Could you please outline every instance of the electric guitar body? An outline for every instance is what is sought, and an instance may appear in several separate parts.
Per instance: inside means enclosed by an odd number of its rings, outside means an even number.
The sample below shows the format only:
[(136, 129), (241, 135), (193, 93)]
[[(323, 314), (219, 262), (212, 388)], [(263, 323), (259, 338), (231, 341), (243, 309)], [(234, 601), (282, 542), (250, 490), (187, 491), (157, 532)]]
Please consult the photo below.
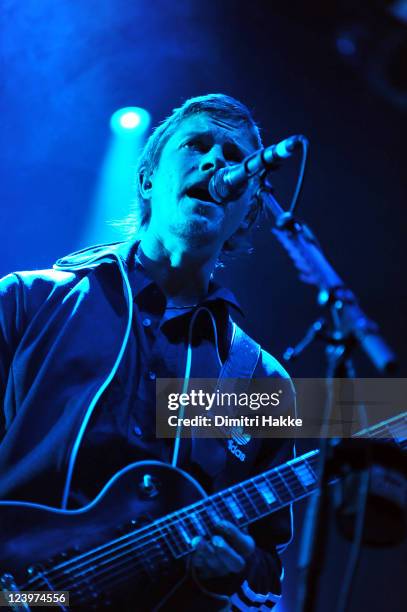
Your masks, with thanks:
[[(205, 597), (188, 574), (183, 553), (186, 542), (182, 533), (169, 532), (166, 522), (155, 521), (205, 497), (205, 492), (195, 480), (180, 470), (158, 462), (141, 462), (127, 467), (116, 475), (90, 505), (78, 511), (65, 511), (24, 503), (1, 502), (0, 507), (0, 571), (2, 587), (5, 591), (39, 590), (70, 591), (70, 608), (87, 610), (108, 608), (113, 603), (114, 608), (153, 611), (157, 606), (161, 610), (182, 610), (187, 601)], [(224, 604), (219, 607), (213, 599), (206, 609), (220, 609)]]
[[(219, 520), (228, 520), (243, 530), (250, 524), (312, 494), (318, 487), (318, 449), (312, 451), (209, 496), (193, 478), (183, 471), (159, 462), (148, 461), (132, 464), (117, 473), (106, 485), (92, 503), (78, 510), (66, 511), (25, 502), (0, 501), (0, 591), (17, 594), (23, 591), (69, 591), (69, 608), (85, 610), (111, 608), (122, 612), (181, 611), (205, 612), (228, 609), (227, 598), (204, 593), (191, 576), (188, 566), (196, 537), (211, 537)], [(353, 436), (392, 440), (397, 453), (397, 463), (371, 478), (372, 495), (397, 503), (390, 506), (400, 514), (400, 539), (405, 531), (404, 515), (407, 497), (407, 470), (405, 449), (407, 445), (407, 412), (394, 417)], [(27, 605), (14, 609), (30, 610)], [(60, 609), (69, 610), (61, 604)]]

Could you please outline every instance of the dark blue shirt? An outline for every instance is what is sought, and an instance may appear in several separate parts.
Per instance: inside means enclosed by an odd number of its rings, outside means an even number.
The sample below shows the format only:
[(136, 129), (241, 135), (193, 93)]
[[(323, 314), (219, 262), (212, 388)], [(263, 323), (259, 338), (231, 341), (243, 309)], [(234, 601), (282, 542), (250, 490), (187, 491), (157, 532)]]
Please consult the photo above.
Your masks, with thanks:
[[(229, 316), (230, 307), (240, 310), (238, 303), (230, 291), (211, 281), (207, 296), (197, 306), (184, 308), (168, 308), (166, 297), (156, 284), (151, 279), (137, 256), (129, 272), (134, 302), (133, 331), (119, 371), (94, 412), (81, 447), (73, 490), (77, 501), (81, 505), (93, 498), (112, 475), (124, 466), (137, 461), (151, 459), (170, 462), (174, 445), (174, 439), (157, 439), (155, 435), (155, 424), (156, 378), (184, 378), (185, 370), (189, 328), (193, 314), (201, 307), (207, 308), (213, 316), (213, 321), (207, 312), (202, 311), (198, 314), (193, 327), (191, 378), (217, 378), (230, 346), (232, 327)], [(178, 465), (190, 472), (195, 471), (190, 464), (190, 440), (182, 438)], [(217, 345), (215, 341), (214, 322), (216, 323)], [(95, 473), (100, 475), (96, 482)]]

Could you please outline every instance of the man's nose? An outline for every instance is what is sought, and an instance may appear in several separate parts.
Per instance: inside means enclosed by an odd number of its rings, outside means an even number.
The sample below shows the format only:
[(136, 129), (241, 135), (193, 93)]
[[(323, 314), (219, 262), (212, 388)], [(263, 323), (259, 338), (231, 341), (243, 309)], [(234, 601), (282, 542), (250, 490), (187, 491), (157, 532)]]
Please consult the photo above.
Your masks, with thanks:
[(201, 157), (200, 167), (201, 171), (206, 172), (215, 171), (225, 166), (227, 161), (225, 160), (222, 147), (219, 145), (215, 145)]

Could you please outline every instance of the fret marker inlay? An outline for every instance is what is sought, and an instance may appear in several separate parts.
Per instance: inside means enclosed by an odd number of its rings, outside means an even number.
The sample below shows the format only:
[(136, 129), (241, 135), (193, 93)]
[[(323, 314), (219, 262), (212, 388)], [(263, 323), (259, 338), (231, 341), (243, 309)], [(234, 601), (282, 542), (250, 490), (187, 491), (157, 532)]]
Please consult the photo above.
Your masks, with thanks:
[(313, 484), (316, 480), (316, 479), (308, 466), (309, 465), (301, 464), (297, 466), (293, 466), (293, 470), (298, 478), (305, 487)]
[(207, 512), (210, 517), (214, 523), (216, 523), (220, 521), (220, 518), (218, 514), (213, 508), (209, 507), (207, 508)]
[(276, 499), (275, 495), (272, 492), (265, 482), (262, 482), (257, 485), (257, 488), (265, 500), (267, 504), (272, 504)]
[(227, 503), (230, 510), (232, 512), (236, 519), (241, 519), (244, 515), (236, 501), (230, 496), (229, 496), (225, 498), (226, 503)]
[(191, 539), (188, 534), (185, 528), (180, 524), (178, 526), (179, 531), (187, 544), (189, 545), (191, 543)]
[(204, 528), (201, 523), (196, 514), (192, 513), (191, 512), (190, 518), (197, 531), (202, 535), (206, 535), (206, 532)]

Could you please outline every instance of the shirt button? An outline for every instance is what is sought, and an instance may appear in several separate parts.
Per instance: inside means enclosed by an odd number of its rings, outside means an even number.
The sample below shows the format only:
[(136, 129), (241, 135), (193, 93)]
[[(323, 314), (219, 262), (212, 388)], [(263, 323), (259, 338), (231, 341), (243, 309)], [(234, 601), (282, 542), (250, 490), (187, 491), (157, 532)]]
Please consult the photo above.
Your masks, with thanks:
[(148, 374), (149, 379), (154, 380), (156, 379), (156, 373), (153, 371), (149, 371)]
[(142, 435), (142, 431), (140, 427), (137, 425), (135, 425), (134, 428), (134, 434), (139, 437)]
[(147, 317), (143, 319), (142, 323), (144, 327), (148, 327), (150, 326), (152, 322), (150, 318)]

